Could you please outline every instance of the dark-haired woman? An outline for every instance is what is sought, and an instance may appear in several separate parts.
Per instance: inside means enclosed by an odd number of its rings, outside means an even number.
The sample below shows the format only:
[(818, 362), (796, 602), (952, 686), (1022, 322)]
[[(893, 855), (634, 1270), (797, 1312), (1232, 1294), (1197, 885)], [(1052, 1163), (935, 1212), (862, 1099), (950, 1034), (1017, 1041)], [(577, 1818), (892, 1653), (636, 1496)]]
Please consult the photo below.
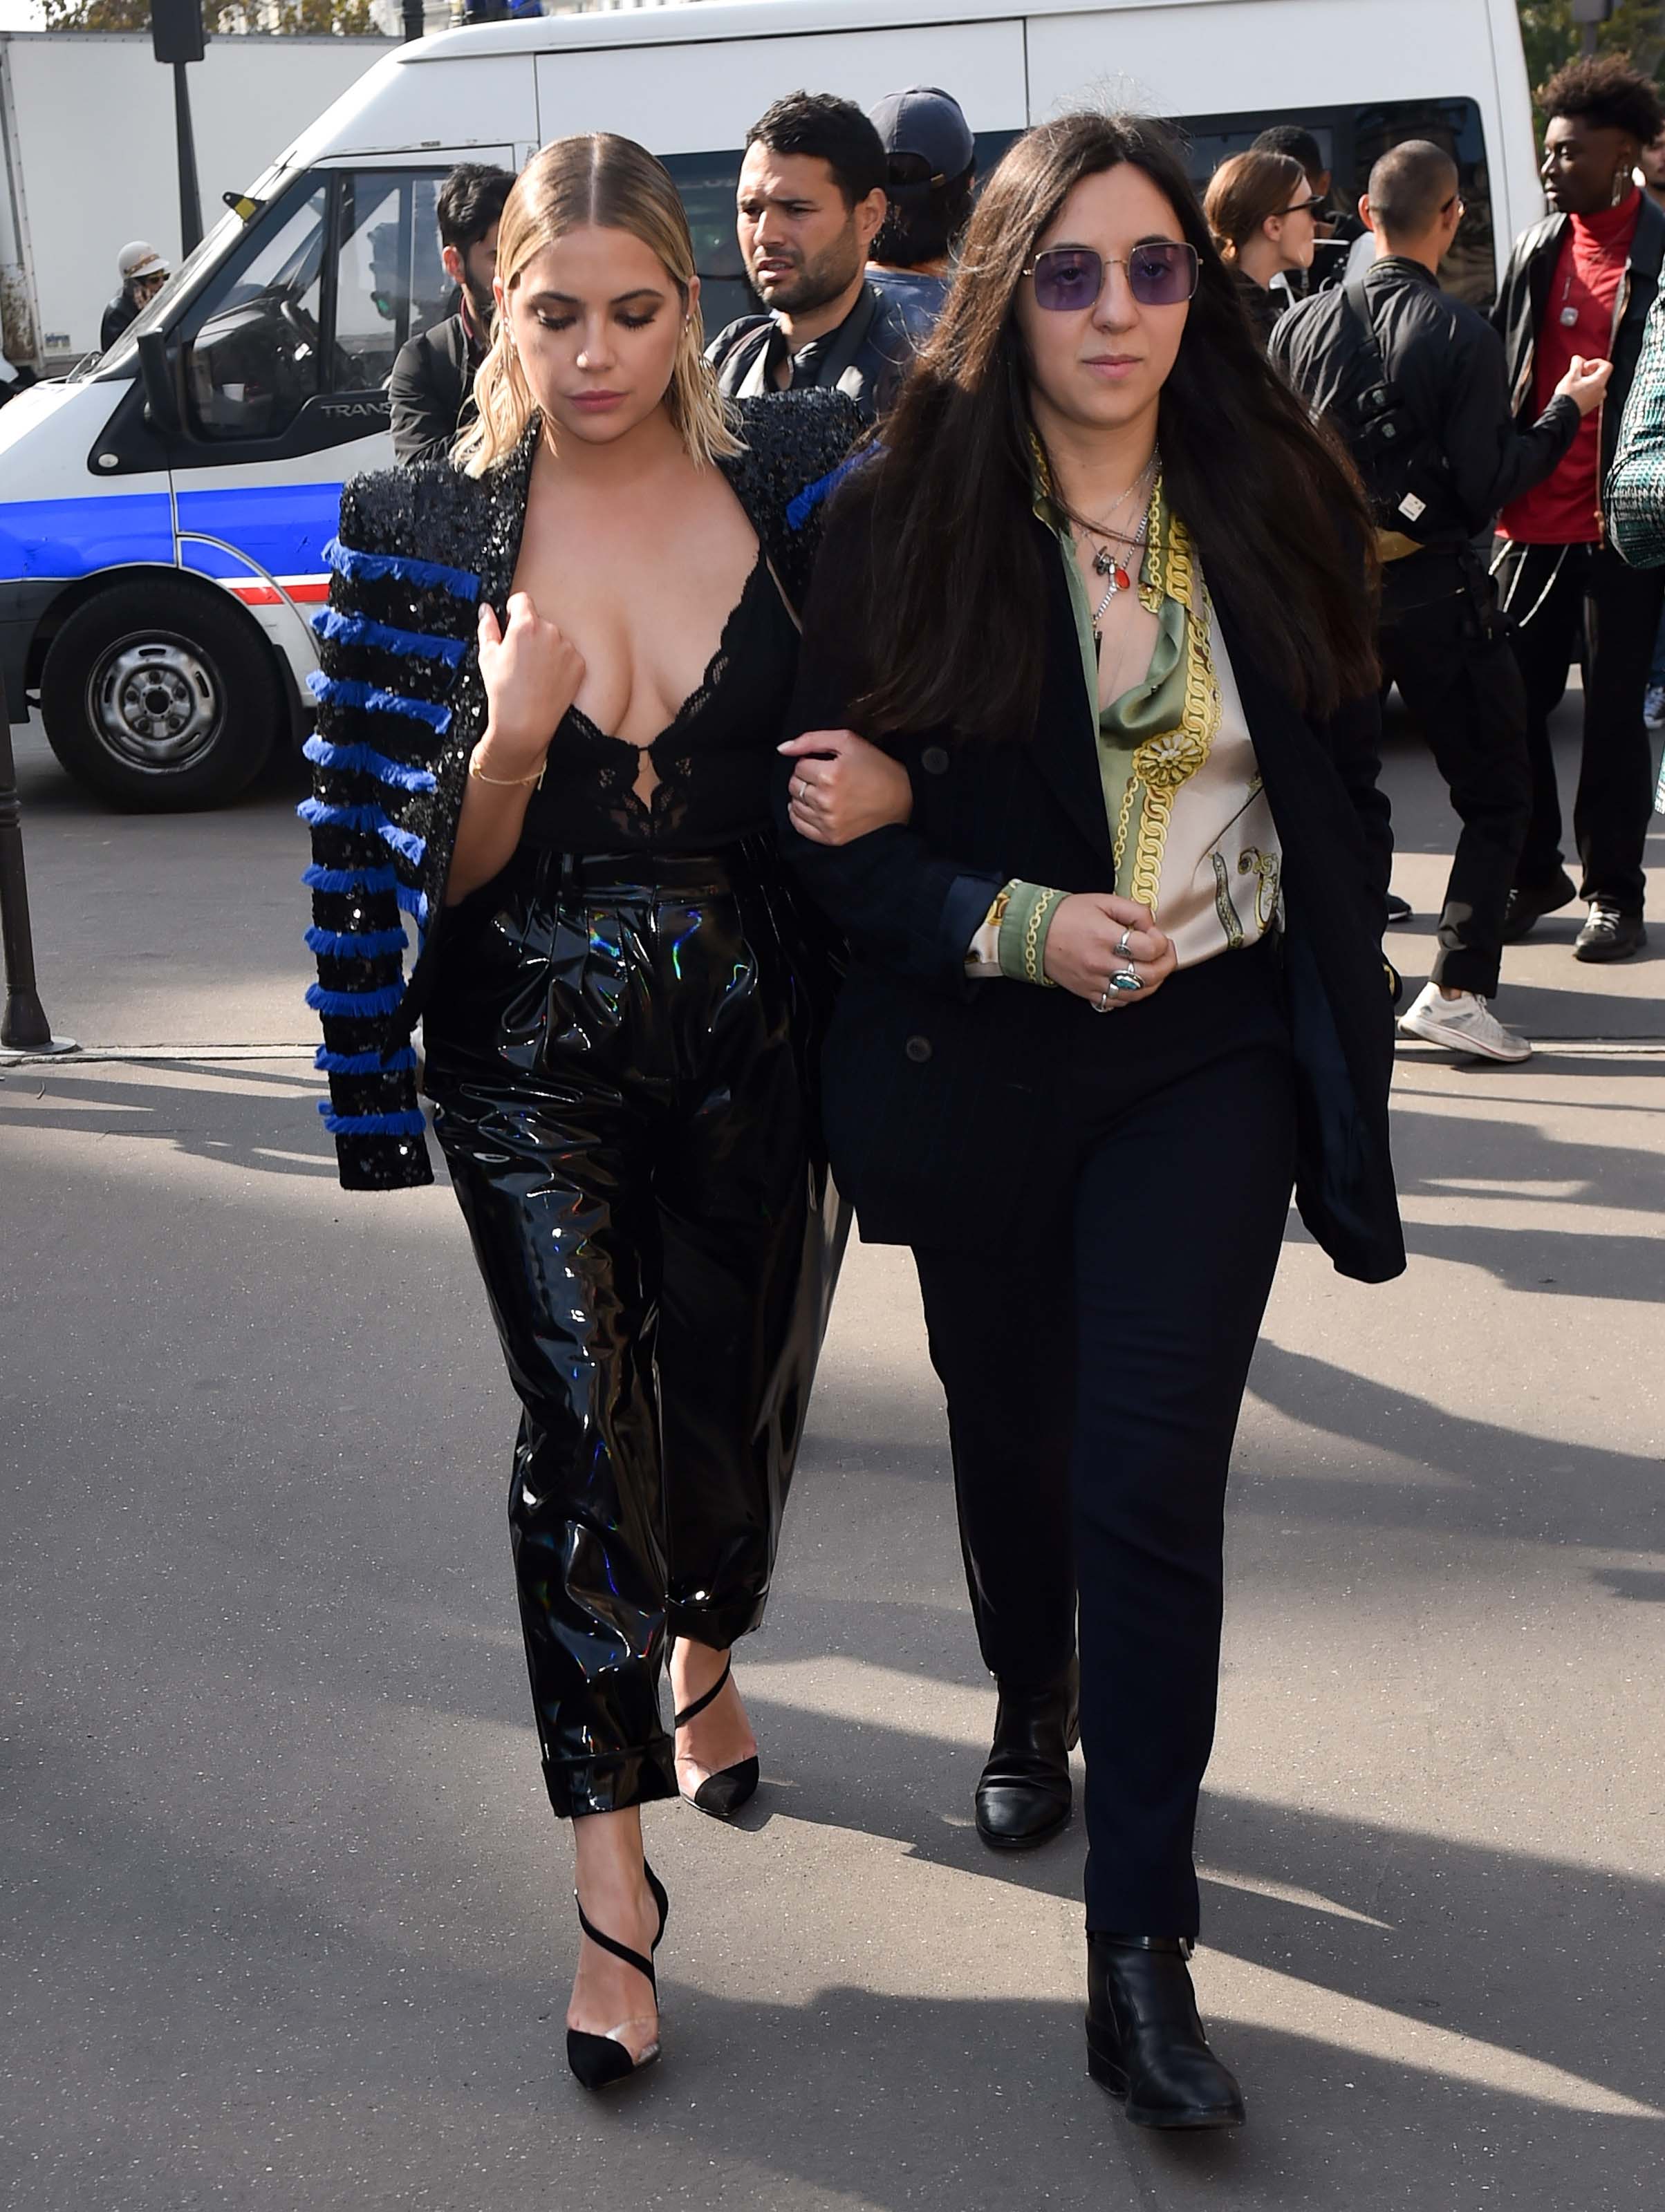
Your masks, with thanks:
[[(730, 1646), (760, 1621), (831, 1285), (834, 1247), (809, 1089), (815, 971), (783, 897), (769, 797), (798, 650), (790, 592), (801, 596), (812, 548), (800, 522), (859, 426), (836, 393), (723, 404), (703, 356), (693, 253), (682, 204), (665, 169), (634, 143), (601, 135), (556, 141), (527, 165), (506, 202), (498, 237), (496, 325), (459, 461), (362, 480), (345, 492), (312, 761), (316, 991), (344, 1183), (359, 1190), (428, 1182), (411, 1025), (424, 1014), (428, 1096), (522, 1409), (509, 1500), (515, 1576), (545, 1781), (555, 1814), (573, 1820), (581, 1942), (567, 2027), (570, 2068), (592, 2089), (625, 2077), (659, 2051), (654, 1959), (668, 1905), (643, 1856), (641, 1808), (679, 1794), (726, 1819), (757, 1787), (757, 1747), (729, 1665)], [(870, 748), (839, 765), (905, 811), (906, 778)], [(427, 930), (409, 988), (401, 993), (402, 912)], [(668, 1652), (677, 1715), (668, 1734), (658, 1700)]]
[(1288, 294), (1272, 289), (1275, 276), (1309, 270), (1315, 254), (1318, 216), (1325, 202), (1314, 191), (1299, 162), (1285, 153), (1253, 149), (1223, 161), (1210, 180), (1204, 203), (1205, 216), (1218, 252), (1235, 278), (1238, 295), (1263, 345), (1289, 301)]
[[(1019, 1772), (1051, 1776), (1065, 1804), (1078, 1587), (1080, 1726), (1087, 1766), (1089, 2068), (1139, 2122), (1162, 2127), (1228, 2126), (1242, 2117), (1241, 2092), (1202, 2035), (1186, 1966), (1199, 1915), (1192, 1841), (1216, 1707), (1225, 1477), (1247, 1369), (1278, 1254), (1292, 1180), (1306, 1222), (1345, 1273), (1384, 1280), (1404, 1266), (1387, 1136), (1393, 1005), (1379, 947), (1389, 864), (1360, 495), (1254, 347), (1176, 153), (1156, 125), (1076, 115), (1030, 132), (987, 185), (943, 318), (890, 420), (883, 456), (852, 475), (833, 505), (808, 609), (787, 804), (796, 862), (851, 942), (852, 963), (824, 1055), (824, 1112), (837, 1173), (868, 1238), (912, 1246), (948, 1413), (973, 1613)], [(849, 825), (820, 781), (851, 727), (881, 741), (910, 771), (912, 818), (833, 845)]]

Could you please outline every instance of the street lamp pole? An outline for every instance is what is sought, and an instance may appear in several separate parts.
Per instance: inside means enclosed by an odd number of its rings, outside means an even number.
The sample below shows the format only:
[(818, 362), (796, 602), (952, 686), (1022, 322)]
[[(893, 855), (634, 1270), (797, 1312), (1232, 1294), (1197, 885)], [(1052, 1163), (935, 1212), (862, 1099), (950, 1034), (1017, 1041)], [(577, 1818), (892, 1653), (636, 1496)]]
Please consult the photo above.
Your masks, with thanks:
[(76, 1050), (74, 1042), (55, 1038), (37, 992), (14, 754), (3, 689), (0, 684), (0, 948), (3, 954), (5, 998), (3, 1015), (0, 1017), (0, 1046), (10, 1052), (54, 1054)]
[(1597, 52), (1599, 27), (1610, 19), (1613, 12), (1613, 0), (1571, 0), (1570, 12), (1573, 21), (1581, 27), (1581, 52), (1585, 57), (1593, 57)]

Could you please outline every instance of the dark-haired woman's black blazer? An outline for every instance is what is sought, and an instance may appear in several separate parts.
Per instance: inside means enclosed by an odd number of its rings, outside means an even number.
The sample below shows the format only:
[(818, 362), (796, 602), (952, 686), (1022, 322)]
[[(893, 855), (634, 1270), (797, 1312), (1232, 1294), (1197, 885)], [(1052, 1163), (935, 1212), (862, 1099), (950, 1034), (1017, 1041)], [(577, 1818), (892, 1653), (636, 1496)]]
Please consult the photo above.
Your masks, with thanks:
[[(1065, 580), (1054, 544), (1040, 523), (1047, 581), (1046, 678), (1034, 736), (1001, 743), (961, 741), (942, 728), (886, 740), (911, 773), (913, 817), (834, 849), (784, 833), (788, 854), (813, 896), (848, 937), (851, 965), (823, 1053), (824, 1116), (834, 1171), (867, 1239), (955, 1249), (984, 1249), (1055, 1214), (1067, 1197), (1068, 1160), (1054, 1136), (1070, 1024), (1105, 1019), (1073, 994), (964, 975), (967, 946), (1000, 884), (1014, 877), (1077, 892), (1107, 888), (1114, 872), (1093, 724)], [(1217, 609), (1282, 844), (1286, 914), (1284, 963), (1299, 1097), (1297, 1199), (1303, 1220), (1343, 1273), (1378, 1281), (1401, 1273), (1406, 1262), (1389, 1152), (1388, 1103), (1394, 1040), (1390, 978), (1380, 951), (1392, 845), (1388, 799), (1377, 788), (1380, 714), (1374, 693), (1321, 723), (1305, 717), (1266, 677), (1226, 599), (1216, 594)], [(867, 505), (857, 482), (834, 501), (812, 586), (792, 725), (796, 731), (845, 726), (865, 679), (855, 609), (867, 565)], [(1137, 1006), (1107, 1018), (1137, 1024)]]

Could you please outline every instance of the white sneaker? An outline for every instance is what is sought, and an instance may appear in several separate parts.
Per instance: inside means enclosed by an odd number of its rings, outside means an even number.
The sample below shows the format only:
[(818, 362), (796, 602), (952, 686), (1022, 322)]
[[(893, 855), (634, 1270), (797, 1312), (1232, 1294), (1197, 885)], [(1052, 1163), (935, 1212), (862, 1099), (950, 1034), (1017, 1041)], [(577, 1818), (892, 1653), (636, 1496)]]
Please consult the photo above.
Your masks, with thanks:
[(1461, 1053), (1511, 1062), (1523, 1061), (1532, 1055), (1530, 1042), (1497, 1022), (1485, 998), (1466, 991), (1455, 999), (1445, 999), (1436, 983), (1427, 983), (1408, 1012), (1399, 1019), (1400, 1031)]

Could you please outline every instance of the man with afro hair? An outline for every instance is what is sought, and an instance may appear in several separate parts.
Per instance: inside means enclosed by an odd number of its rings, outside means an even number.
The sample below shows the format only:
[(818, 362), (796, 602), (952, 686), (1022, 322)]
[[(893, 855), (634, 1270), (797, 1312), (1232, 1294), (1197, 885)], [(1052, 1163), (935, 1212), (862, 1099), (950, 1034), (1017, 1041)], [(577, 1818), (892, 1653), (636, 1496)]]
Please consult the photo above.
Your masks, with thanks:
[[(1573, 950), (1582, 962), (1628, 958), (1644, 945), (1643, 854), (1652, 809), (1650, 744), (1643, 707), (1665, 586), (1665, 571), (1630, 568), (1611, 546), (1602, 494), (1665, 255), (1665, 213), (1638, 188), (1633, 173), (1641, 152), (1665, 127), (1665, 111), (1655, 86), (1615, 56), (1570, 63), (1540, 94), (1546, 120), (1541, 176), (1552, 212), (1516, 241), (1492, 316), (1504, 343), (1519, 428), (1537, 419), (1575, 356), (1611, 358), (1614, 366), (1603, 406), (1586, 418), (1566, 457), (1550, 476), (1503, 510), (1496, 569), (1527, 692), (1534, 791), (1531, 822), (1516, 871), (1504, 939), (1522, 938), (1540, 917), (1579, 896), (1589, 909)], [(1547, 726), (1576, 653), (1584, 665), (1583, 733), (1572, 825), (1583, 878), (1576, 890), (1563, 866), (1560, 805)]]

